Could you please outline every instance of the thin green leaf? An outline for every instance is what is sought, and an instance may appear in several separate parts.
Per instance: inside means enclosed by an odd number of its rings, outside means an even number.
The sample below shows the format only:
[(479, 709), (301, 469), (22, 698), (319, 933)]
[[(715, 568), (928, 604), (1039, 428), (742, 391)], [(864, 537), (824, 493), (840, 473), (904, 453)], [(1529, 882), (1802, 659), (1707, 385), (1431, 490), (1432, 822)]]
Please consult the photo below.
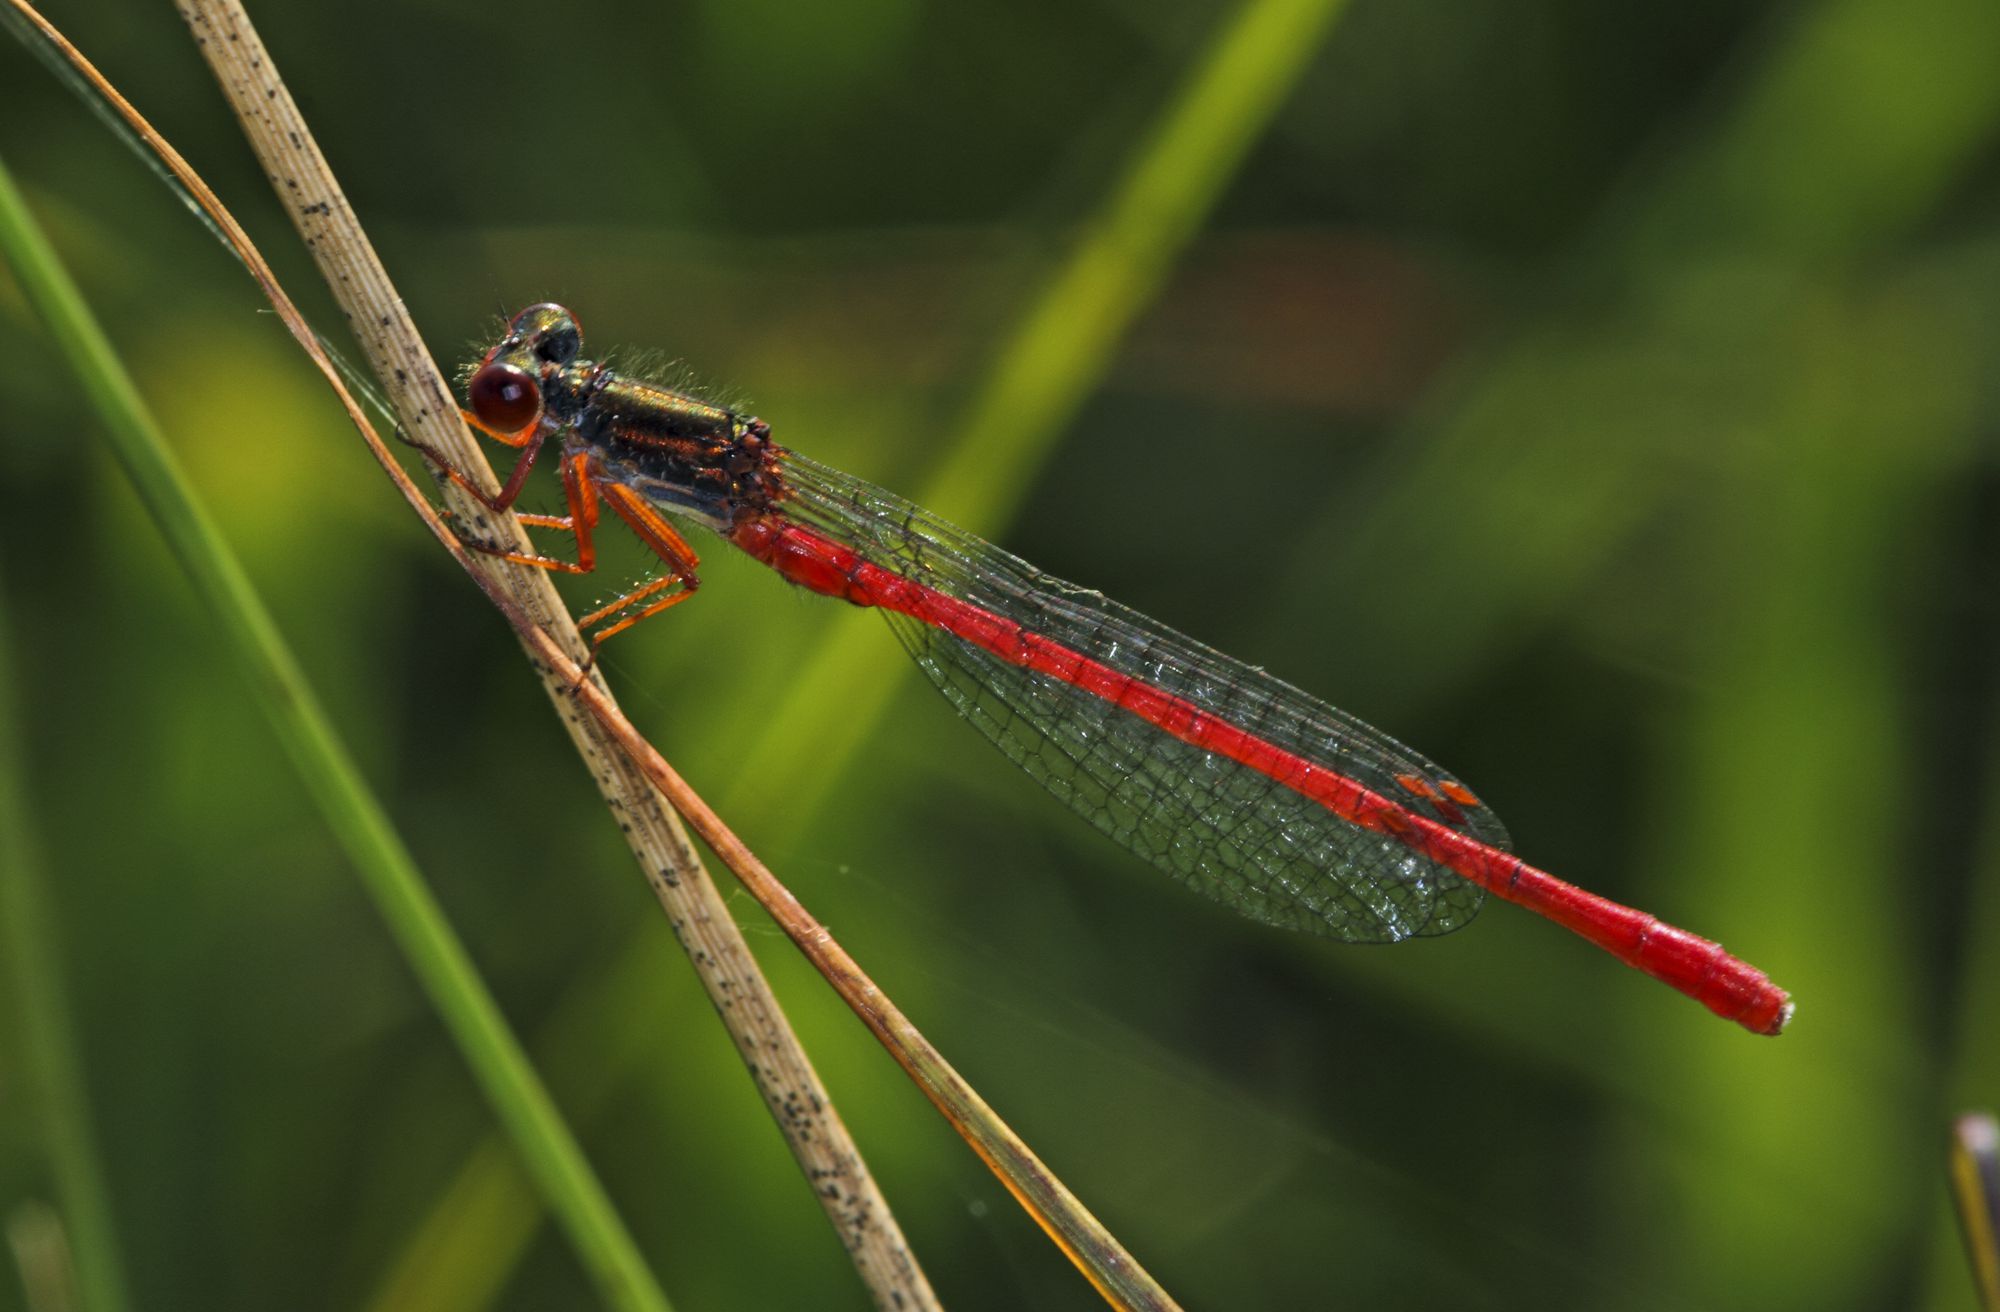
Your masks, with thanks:
[(111, 448), (204, 604), (281, 742), (481, 1085), (490, 1103), (607, 1302), (627, 1309), (666, 1309), (667, 1301), (428, 889), (379, 802), (373, 797), (244, 572), (179, 469), (115, 353), (4, 172), (0, 168), (0, 247), (102, 419)]
[[(71, 1017), (58, 918), (49, 902), (47, 871), (26, 789), (21, 732), (18, 728), (8, 621), (0, 608), (0, 955), (5, 957), (10, 992), (17, 1001), (23, 1045), (24, 1091), (53, 1180), (80, 1305), (91, 1312), (120, 1312), (129, 1306), (119, 1240), (91, 1117), (79, 1044)], [(5, 175), (0, 173), (0, 199), (7, 195)]]

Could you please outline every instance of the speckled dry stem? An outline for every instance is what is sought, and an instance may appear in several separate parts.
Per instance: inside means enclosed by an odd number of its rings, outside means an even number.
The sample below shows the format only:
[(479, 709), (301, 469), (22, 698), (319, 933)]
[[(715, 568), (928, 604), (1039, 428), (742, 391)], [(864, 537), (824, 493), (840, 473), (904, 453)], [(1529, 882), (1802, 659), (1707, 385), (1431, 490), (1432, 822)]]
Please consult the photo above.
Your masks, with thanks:
[[(906, 1308), (936, 1307), (935, 1297), (738, 929), (673, 813), (595, 718), (580, 711), (567, 683), (538, 661), (546, 690), (646, 875), (769, 1108), (879, 1306)], [(239, 5), (218, 0), (185, 0), (178, 6), (222, 85), (266, 171), (325, 276), (400, 421), (411, 435), (497, 488), (483, 455), (459, 419), (457, 405)], [(574, 660), (586, 650), (547, 574), (484, 559), (477, 562), (519, 610), (537, 621)], [(483, 537), (527, 540), (511, 516), (491, 516), (453, 489), (453, 509)]]
[[(1007, 1188), (1113, 1307), (1123, 1312), (1178, 1312), (1178, 1304), (959, 1074), (831, 936), (618, 711), (598, 685), (579, 686), (578, 698), (735, 874)], [(544, 633), (527, 632), (522, 639), (542, 662), (575, 681), (580, 674)]]

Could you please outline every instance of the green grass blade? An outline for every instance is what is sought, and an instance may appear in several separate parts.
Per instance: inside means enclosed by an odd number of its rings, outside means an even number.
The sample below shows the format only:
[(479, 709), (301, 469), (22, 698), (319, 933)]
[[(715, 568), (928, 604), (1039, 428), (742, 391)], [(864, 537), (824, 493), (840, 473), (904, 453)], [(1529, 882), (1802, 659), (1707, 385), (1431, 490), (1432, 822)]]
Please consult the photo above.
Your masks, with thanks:
[(475, 1074), (490, 1103), (606, 1301), (621, 1309), (666, 1309), (667, 1301), (435, 902), (380, 804), (370, 793), (263, 605), (171, 455), (111, 347), (24, 205), (4, 167), (0, 167), (0, 248), (106, 426), (112, 449), (235, 656), (281, 743), (344, 848), (400, 948)]
[(1054, 442), (1104, 375), (1132, 323), (1153, 299), (1314, 55), (1345, 0), (1250, 0), (1221, 34), (1131, 158), (1128, 169), (1085, 228), (1082, 239), (1022, 318), (946, 447), (951, 456), (924, 490), (923, 504), (953, 520), (995, 523), (1012, 511)]
[(9, 632), (4, 609), (0, 607), (0, 955), (5, 957), (9, 990), (17, 1002), (23, 1045), (23, 1085), (53, 1181), (81, 1307), (92, 1312), (120, 1312), (129, 1306), (117, 1232), (88, 1106), (83, 1070), (65, 989), (60, 927), (49, 903), (46, 865), (39, 847), (25, 785), (22, 738), (17, 726)]
[[(1131, 324), (1159, 292), (1167, 276), (1316, 52), (1346, 0), (1249, 0), (1216, 38), (1143, 141), (1072, 252), (1027, 306), (943, 448), (952, 453), (916, 498), (968, 527), (990, 529), (1010, 516), (1062, 432), (1105, 372)], [(763, 722), (770, 729), (752, 743), (736, 776), (758, 790), (795, 799), (778, 824), (804, 825), (827, 784), (874, 729), (907, 668), (882, 632), (834, 629), (797, 663), (817, 677), (796, 681)], [(465, 1241), (427, 1256), (413, 1253), (397, 1267), (399, 1285), (426, 1264), (473, 1257), (501, 1260), (485, 1240), (519, 1233), (510, 1226), (488, 1234), (470, 1221), (455, 1226), (440, 1214), (427, 1225)], [(566, 1047), (580, 1031), (615, 1023), (616, 1010), (567, 999), (557, 1015), (555, 1044)], [(514, 1215), (470, 1185), (469, 1176), (439, 1199), (438, 1209)], [(609, 973), (625, 977), (641, 970), (633, 944)], [(477, 1156), (461, 1169), (480, 1173), (494, 1190), (513, 1187), (504, 1175), (480, 1171)], [(609, 1084), (617, 1073), (601, 1064), (593, 1077)], [(722, 804), (725, 812), (744, 798), (731, 794)], [(810, 754), (796, 750), (802, 740), (816, 745)], [(605, 990), (585, 985), (592, 1001)]]
[[(974, 531), (990, 532), (1010, 518), (1066, 427), (1104, 375), (1132, 323), (1151, 302), (1317, 51), (1345, 0), (1250, 0), (1222, 30), (1141, 143), (1075, 248), (1028, 305), (943, 447), (950, 454), (913, 499)], [(907, 668), (884, 648), (881, 634), (846, 625), (832, 632), (797, 667), (816, 671), (815, 679), (794, 681), (745, 755), (738, 777), (761, 791), (794, 799), (789, 812), (795, 823), (809, 815), (821, 789), (840, 776), (840, 763), (868, 738)], [(796, 751), (802, 740), (817, 745), (811, 754)]]

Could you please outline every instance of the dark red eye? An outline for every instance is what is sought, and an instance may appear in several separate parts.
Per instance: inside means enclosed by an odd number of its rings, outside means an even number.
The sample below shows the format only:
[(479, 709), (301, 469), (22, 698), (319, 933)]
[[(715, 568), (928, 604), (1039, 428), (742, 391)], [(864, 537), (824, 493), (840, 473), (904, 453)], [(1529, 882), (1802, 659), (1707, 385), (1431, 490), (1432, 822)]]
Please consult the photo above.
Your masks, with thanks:
[(483, 424), (495, 432), (509, 435), (519, 433), (531, 427), (541, 415), (542, 399), (538, 384), (528, 372), (512, 364), (486, 364), (474, 374), (468, 385), (468, 398), (471, 410)]

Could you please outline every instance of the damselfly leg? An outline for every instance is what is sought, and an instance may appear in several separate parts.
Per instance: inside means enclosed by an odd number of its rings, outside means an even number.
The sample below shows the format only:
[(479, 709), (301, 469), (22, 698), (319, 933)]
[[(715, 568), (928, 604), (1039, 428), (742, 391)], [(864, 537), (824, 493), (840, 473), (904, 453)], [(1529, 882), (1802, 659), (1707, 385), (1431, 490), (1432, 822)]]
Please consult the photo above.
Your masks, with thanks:
[(601, 472), (589, 451), (574, 451), (563, 461), (560, 472), (569, 514), (562, 516), (512, 511), (548, 434), (538, 422), (518, 432), (505, 432), (467, 409), (462, 415), (475, 430), (523, 452), (499, 493), (489, 495), (439, 451), (420, 443), (411, 443), (443, 475), (487, 509), (499, 514), (513, 512), (523, 525), (567, 531), (577, 543), (574, 561), (462, 537), (470, 549), (523, 565), (560, 573), (587, 574), (597, 569), (595, 533), (605, 503), (665, 565), (667, 572), (634, 588), (577, 620), (579, 631), (605, 625), (592, 635), (591, 660), (604, 640), (688, 598), (698, 587), (698, 555), (681, 534), (646, 500)]

